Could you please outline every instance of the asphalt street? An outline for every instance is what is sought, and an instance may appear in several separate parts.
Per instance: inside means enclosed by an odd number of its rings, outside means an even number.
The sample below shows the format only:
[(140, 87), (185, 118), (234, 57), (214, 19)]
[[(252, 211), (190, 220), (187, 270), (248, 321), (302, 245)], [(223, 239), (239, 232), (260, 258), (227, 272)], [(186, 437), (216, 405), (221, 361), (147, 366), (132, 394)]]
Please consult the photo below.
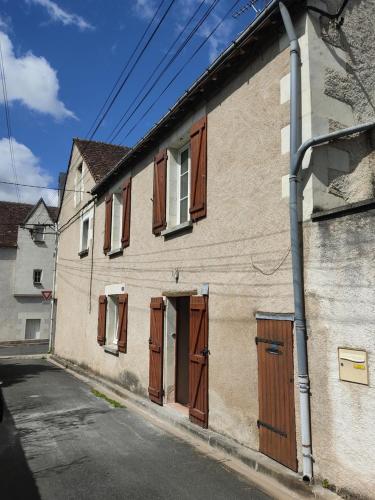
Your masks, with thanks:
[(47, 341), (47, 343), (26, 343), (10, 345), (0, 345), (0, 358), (3, 356), (18, 356), (25, 355), (44, 354), (48, 353), (49, 349), (49, 345)]
[(141, 499), (163, 500), (196, 499), (240, 499), (255, 499), (264, 500), (270, 498), (237, 473), (226, 468), (225, 464), (200, 452), (189, 444), (163, 430), (133, 411), (126, 408), (114, 408), (105, 401), (93, 395), (89, 386), (45, 360), (39, 359), (12, 360), (0, 360), (0, 378), (3, 382), (3, 394), (6, 405), (4, 421), (0, 426), (0, 500)]

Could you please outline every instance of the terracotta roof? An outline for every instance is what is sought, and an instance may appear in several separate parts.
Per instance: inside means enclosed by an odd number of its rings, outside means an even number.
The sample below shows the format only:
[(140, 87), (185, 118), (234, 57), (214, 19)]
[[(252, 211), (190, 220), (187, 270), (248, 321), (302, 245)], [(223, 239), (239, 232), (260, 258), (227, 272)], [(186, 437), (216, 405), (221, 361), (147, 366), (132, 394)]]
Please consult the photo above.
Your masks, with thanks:
[[(0, 247), (17, 247), (18, 226), (23, 224), (36, 205), (12, 202), (0, 201)], [(51, 217), (55, 222), (57, 214), (57, 207), (46, 207)]]
[(92, 141), (74, 138), (74, 142), (78, 148), (95, 181), (98, 182), (107, 175), (128, 152), (131, 148), (106, 143), (97, 141)]

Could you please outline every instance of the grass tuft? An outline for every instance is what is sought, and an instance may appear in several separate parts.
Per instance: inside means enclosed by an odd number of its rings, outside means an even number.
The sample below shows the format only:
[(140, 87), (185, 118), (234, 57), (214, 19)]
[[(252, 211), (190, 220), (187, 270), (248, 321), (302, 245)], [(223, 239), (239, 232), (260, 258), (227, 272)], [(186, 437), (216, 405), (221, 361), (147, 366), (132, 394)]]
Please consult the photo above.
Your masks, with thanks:
[(104, 400), (113, 407), (116, 408), (125, 408), (125, 406), (120, 403), (119, 402), (108, 397), (104, 394), (94, 389), (91, 389), (91, 393), (98, 398), (100, 398)]

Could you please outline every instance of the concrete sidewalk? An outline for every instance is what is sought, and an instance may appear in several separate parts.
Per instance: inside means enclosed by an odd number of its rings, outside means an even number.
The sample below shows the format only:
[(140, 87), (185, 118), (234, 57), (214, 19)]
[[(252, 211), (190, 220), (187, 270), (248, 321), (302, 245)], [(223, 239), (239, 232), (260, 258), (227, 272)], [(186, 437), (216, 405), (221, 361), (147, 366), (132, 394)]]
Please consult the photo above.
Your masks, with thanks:
[(3, 393), (7, 408), (4, 423), (0, 425), (0, 463), (1, 479), (0, 483), (1, 499), (8, 500), (130, 499), (175, 500), (179, 499), (226, 500), (256, 499), (263, 500), (271, 498), (241, 474), (227, 467), (226, 461), (205, 453), (128, 408), (114, 408), (104, 400), (93, 395), (89, 386), (61, 369), (42, 359), (16, 360), (0, 360), (0, 379), (4, 380)]

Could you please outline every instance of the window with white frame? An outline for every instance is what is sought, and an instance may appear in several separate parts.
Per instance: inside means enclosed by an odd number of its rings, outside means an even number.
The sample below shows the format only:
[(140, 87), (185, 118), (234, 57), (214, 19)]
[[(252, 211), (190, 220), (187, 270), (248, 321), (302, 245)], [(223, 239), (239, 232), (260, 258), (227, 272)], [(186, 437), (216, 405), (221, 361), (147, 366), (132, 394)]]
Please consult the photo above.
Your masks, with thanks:
[(112, 295), (108, 295), (107, 300), (106, 325), (106, 345), (110, 347), (116, 347), (118, 343), (118, 323), (119, 319), (118, 306), (118, 297), (117, 293)]
[(34, 269), (33, 272), (33, 281), (34, 285), (40, 285), (42, 282), (42, 270), (40, 269)]
[(178, 226), (189, 221), (190, 217), (189, 211), (190, 189), (190, 149), (188, 144), (179, 149), (170, 149), (168, 152), (168, 171), (167, 175), (168, 179), (167, 210), (167, 225), (168, 229)]
[(87, 217), (82, 218), (81, 225), (81, 235), (80, 248), (80, 252), (87, 252), (89, 248), (89, 227), (90, 221), (89, 216), (85, 216)]
[(122, 213), (123, 209), (122, 204), (122, 193), (114, 193), (113, 196), (112, 212), (111, 235), (111, 251), (115, 251), (121, 249), (122, 225)]
[(75, 178), (74, 188), (75, 190), (74, 196), (75, 202), (75, 206), (76, 206), (82, 201), (83, 195), (83, 164), (80, 164), (77, 168)]

